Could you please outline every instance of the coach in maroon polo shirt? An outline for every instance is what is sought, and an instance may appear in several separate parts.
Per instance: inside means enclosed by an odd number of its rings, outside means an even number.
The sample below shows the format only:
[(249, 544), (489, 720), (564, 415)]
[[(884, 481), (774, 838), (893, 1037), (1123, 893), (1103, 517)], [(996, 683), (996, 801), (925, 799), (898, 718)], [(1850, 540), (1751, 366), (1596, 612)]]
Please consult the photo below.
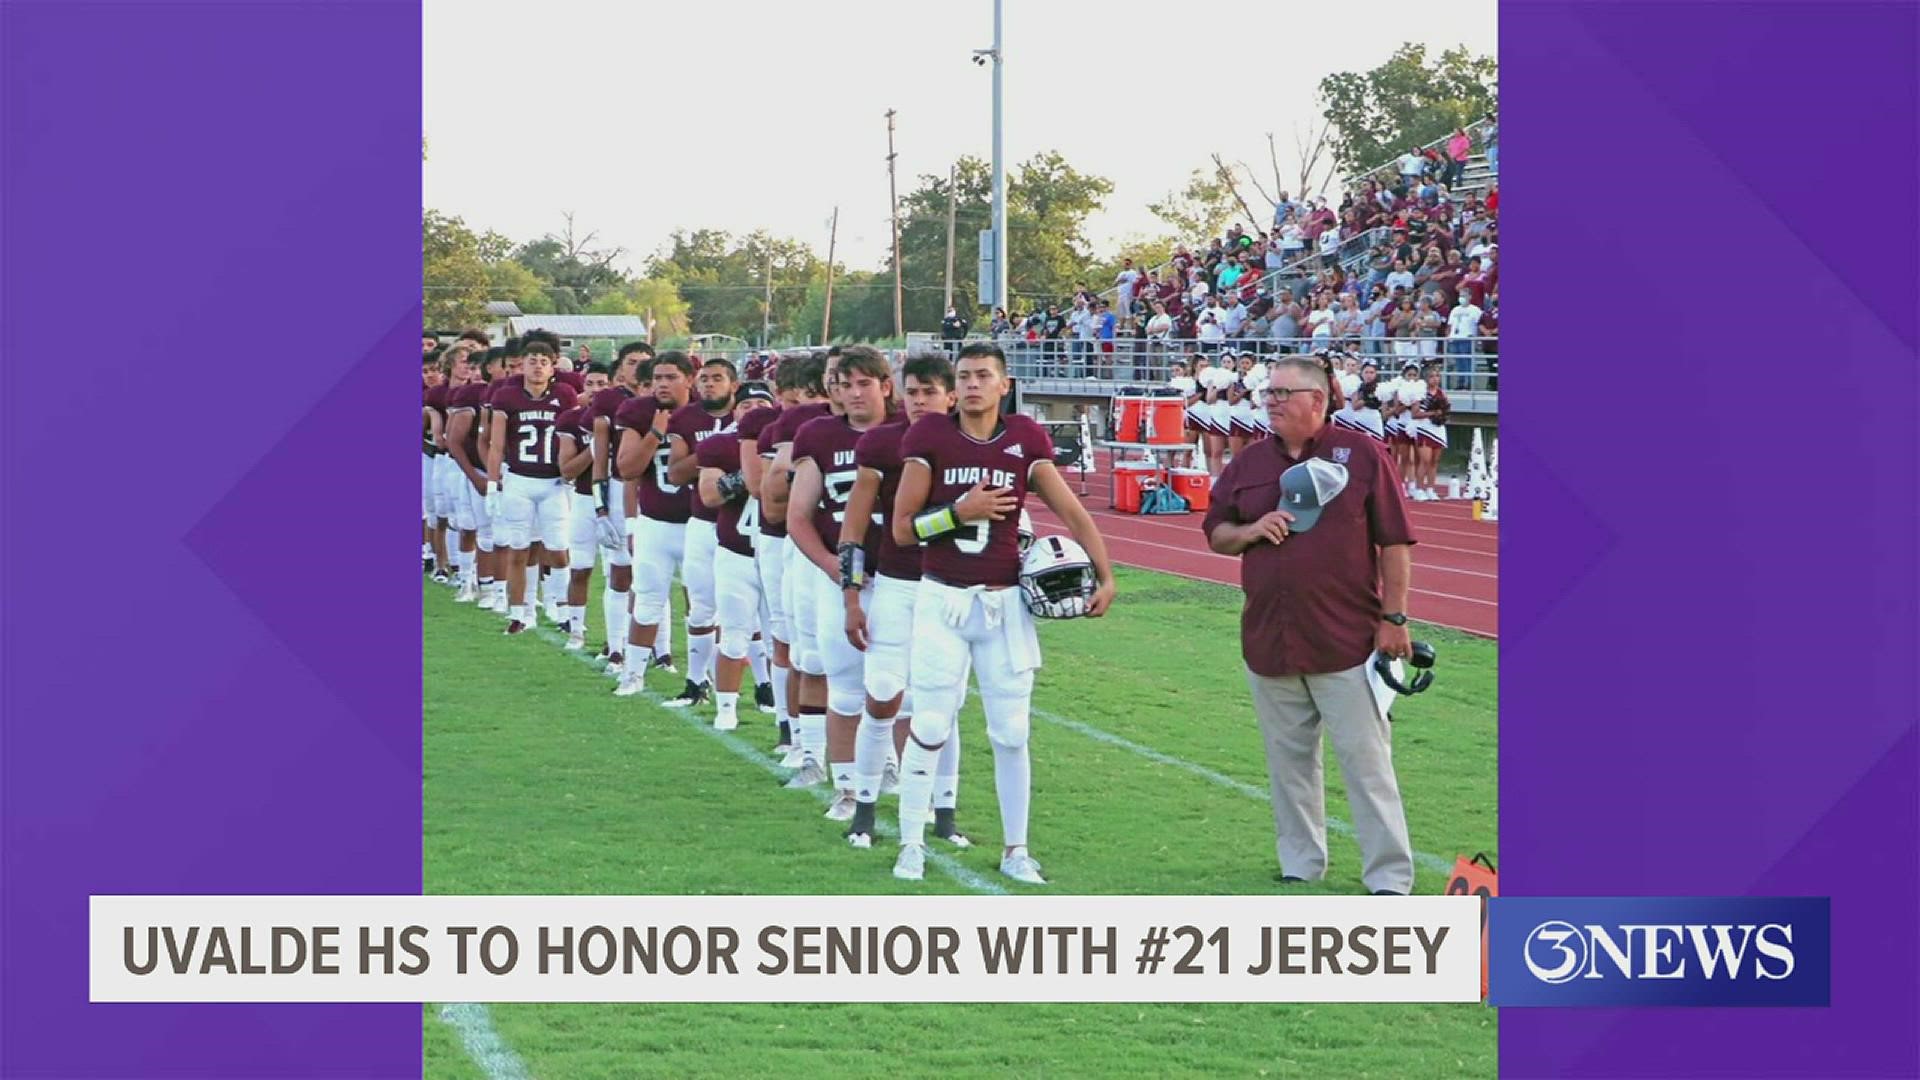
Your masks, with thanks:
[[(1272, 364), (1262, 402), (1275, 437), (1247, 446), (1218, 477), (1203, 527), (1214, 552), (1242, 556), (1242, 650), (1266, 751), (1283, 881), (1321, 879), (1327, 864), (1320, 732), (1324, 725), (1346, 782), (1356, 835), (1363, 857), (1362, 882), (1375, 894), (1407, 894), (1415, 880), (1410, 842), (1391, 757), (1390, 728), (1369, 687), (1366, 671), (1376, 649), (1401, 658), (1411, 651), (1405, 617), (1414, 540), (1398, 475), (1383, 448), (1368, 435), (1328, 424), (1329, 383), (1323, 368), (1308, 359), (1288, 358)], [(1324, 501), (1311, 528), (1294, 531), (1295, 515), (1280, 509), (1283, 472), (1314, 457), (1345, 471), (1345, 485)], [(1314, 465), (1326, 477), (1339, 471)]]

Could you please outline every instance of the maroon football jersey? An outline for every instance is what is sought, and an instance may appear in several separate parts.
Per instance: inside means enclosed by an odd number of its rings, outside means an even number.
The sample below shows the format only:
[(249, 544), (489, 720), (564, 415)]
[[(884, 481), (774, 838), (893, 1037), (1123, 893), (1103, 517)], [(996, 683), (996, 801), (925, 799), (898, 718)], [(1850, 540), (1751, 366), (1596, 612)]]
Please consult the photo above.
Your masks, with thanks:
[(454, 390), (449, 399), (449, 423), (453, 414), (464, 412), (473, 414), (463, 444), (468, 461), (476, 468), (485, 468), (479, 454), (478, 441), (481, 426), (483, 408), (489, 388), (486, 383), (467, 383)]
[[(864, 432), (856, 430), (845, 418), (828, 415), (813, 419), (801, 426), (793, 442), (791, 457), (796, 467), (810, 459), (819, 470), (823, 480), (823, 498), (813, 511), (813, 525), (830, 551), (835, 548), (849, 497), (857, 477), (855, 449)], [(878, 536), (870, 530), (863, 540), (868, 565), (876, 564), (878, 552)]]
[(553, 377), (554, 382), (568, 386), (574, 390), (576, 396), (584, 392), (584, 373), (577, 371), (561, 371), (555, 370)]
[(569, 387), (553, 383), (538, 398), (530, 394), (523, 385), (505, 387), (492, 394), (493, 411), (506, 417), (505, 442), (502, 448), (502, 459), (506, 470), (519, 475), (536, 478), (555, 478), (559, 476), (555, 438), (555, 428), (559, 415), (577, 404), (577, 398)]
[[(765, 460), (770, 460), (774, 444), (771, 440), (774, 425), (784, 413), (784, 409), (777, 406), (753, 410), (738, 422), (736, 431), (741, 441), (751, 440), (755, 442), (755, 452)], [(756, 524), (753, 530), (756, 534), (776, 538), (783, 538), (787, 535), (784, 521), (766, 520), (759, 512), (759, 499), (752, 499), (751, 513)]]
[(953, 586), (1011, 586), (1018, 583), (1021, 563), (1018, 533), (1018, 510), (1027, 497), (1030, 471), (1037, 463), (1052, 460), (1053, 446), (1047, 431), (1028, 416), (1005, 415), (991, 439), (979, 441), (960, 430), (957, 415), (927, 416), (911, 426), (902, 439), (900, 453), (903, 461), (920, 461), (932, 471), (928, 507), (955, 502), (978, 483), (1010, 488), (1019, 505), (1001, 520), (973, 522), (923, 545), (922, 571), (925, 576)]
[(881, 480), (874, 511), (880, 524), (873, 530), (879, 534), (876, 573), (897, 579), (916, 580), (921, 576), (921, 549), (917, 546), (903, 548), (894, 541), (890, 529), (895, 500), (903, 466), (900, 448), (908, 426), (902, 416), (862, 434), (855, 447), (855, 462), (858, 467), (879, 472)]
[[(691, 485), (675, 485), (668, 482), (668, 463), (669, 447), (663, 438), (654, 453), (651, 465), (637, 479), (639, 512), (644, 516), (665, 523), (684, 523), (690, 515)], [(651, 427), (660, 408), (658, 401), (650, 395), (639, 395), (621, 405), (614, 419), (615, 427), (634, 433), (634, 438), (644, 438)]]
[[(779, 444), (792, 442), (799, 427), (809, 420), (831, 413), (831, 406), (823, 401), (782, 408), (760, 433), (755, 446), (761, 458), (769, 462), (775, 457)], [(784, 516), (777, 519), (761, 515), (760, 534), (771, 537), (784, 538), (788, 536)]]
[[(702, 469), (713, 468), (727, 474), (741, 469), (740, 439), (736, 431), (723, 431), (700, 441), (696, 451), (696, 460)], [(750, 557), (754, 554), (751, 540), (740, 531), (742, 514), (753, 500), (723, 504), (715, 513), (716, 534), (721, 547), (740, 555)]]
[(614, 421), (621, 406), (634, 398), (633, 392), (621, 385), (600, 390), (589, 400), (587, 413), (582, 417), (582, 424), (587, 430), (589, 438), (598, 418), (605, 417), (609, 424), (608, 445), (608, 467), (610, 476), (615, 473), (617, 458), (622, 432)]
[[(582, 425), (589, 406), (576, 404), (559, 415), (555, 422), (555, 431), (560, 439), (572, 441), (574, 447), (591, 453), (591, 429)], [(577, 475), (573, 482), (574, 489), (579, 495), (592, 496), (592, 474), (590, 468)], [(556, 447), (556, 467), (558, 462), (558, 451)]]
[(431, 421), (425, 414), (424, 410), (431, 406), (434, 389), (423, 387), (423, 452), (429, 456), (433, 456), (438, 453), (438, 449), (434, 444), (432, 438)]
[[(443, 436), (446, 429), (450, 389), (443, 383), (425, 391), (423, 400), (425, 405), (439, 417)], [(428, 452), (436, 456), (444, 451), (431, 440), (431, 423), (423, 418), (425, 439)]]
[[(717, 416), (711, 414), (699, 403), (693, 402), (674, 411), (668, 422), (668, 441), (677, 440), (687, 445), (691, 451), (696, 452), (700, 443), (732, 424), (730, 410)], [(699, 498), (692, 482), (684, 486), (693, 491), (689, 501), (690, 517), (711, 522), (717, 519), (717, 510), (706, 507)]]

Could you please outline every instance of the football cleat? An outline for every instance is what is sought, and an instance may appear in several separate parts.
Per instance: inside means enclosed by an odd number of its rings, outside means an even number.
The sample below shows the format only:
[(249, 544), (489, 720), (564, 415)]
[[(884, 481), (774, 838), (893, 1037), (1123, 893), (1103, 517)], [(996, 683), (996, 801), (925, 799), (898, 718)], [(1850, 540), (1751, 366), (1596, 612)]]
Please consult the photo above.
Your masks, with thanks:
[(651, 669), (661, 671), (669, 675), (678, 674), (677, 669), (674, 664), (672, 653), (657, 654), (653, 657), (650, 665)]
[(739, 725), (737, 712), (723, 711), (716, 714), (713, 723), (714, 730), (725, 731), (732, 731), (737, 729)]
[(798, 771), (783, 785), (789, 789), (801, 789), (819, 786), (828, 780), (827, 772), (819, 763), (809, 757), (800, 766)]
[(838, 791), (830, 803), (824, 815), (827, 819), (840, 822), (851, 821), (855, 812), (855, 800), (853, 794), (847, 791)]
[(920, 844), (909, 843), (901, 845), (892, 873), (896, 879), (911, 881), (923, 881), (925, 871), (925, 847)]
[(880, 789), (880, 794), (884, 796), (897, 793), (899, 781), (899, 771), (897, 762), (889, 760), (884, 767)]
[(584, 629), (570, 629), (568, 639), (564, 647), (568, 651), (580, 651), (584, 649), (586, 644)]
[(1049, 536), (1035, 542), (1022, 557), (1020, 585), (1028, 609), (1037, 617), (1061, 619), (1077, 618), (1086, 614), (1088, 602), (1096, 590), (1097, 584), (1090, 558), (1082, 547), (1068, 536)]
[(664, 702), (665, 706), (671, 708), (685, 708), (698, 706), (705, 703), (710, 698), (710, 690), (705, 683), (697, 683), (689, 679), (680, 694)]
[(852, 848), (866, 850), (872, 848), (872, 837), (870, 833), (862, 832), (848, 832), (845, 837)]
[(1002, 874), (1017, 881), (1034, 885), (1044, 885), (1048, 883), (1042, 875), (1040, 866), (1027, 852), (1024, 847), (1019, 847), (1003, 857), (1000, 868)]
[(634, 673), (623, 671), (619, 684), (613, 692), (615, 696), (624, 697), (629, 697), (644, 693), (645, 687), (643, 679)]
[(624, 664), (624, 656), (620, 653), (613, 653), (609, 654), (602, 654), (605, 662), (605, 670), (610, 674), (618, 675), (622, 671)]
[(779, 763), (780, 767), (798, 769), (805, 763), (806, 757), (804, 749), (797, 744), (788, 746), (782, 758)]
[(775, 713), (775, 700), (772, 684), (763, 683), (756, 686), (754, 696), (756, 707), (765, 714), (771, 715)]
[(478, 598), (478, 591), (476, 586), (470, 582), (462, 581), (455, 597), (455, 603), (474, 603)]
[(432, 575), (431, 579), (434, 583), (442, 585), (448, 584), (450, 579), (447, 573), (436, 570)]
[(525, 633), (528, 628), (526, 624), (517, 619), (510, 620), (503, 632), (506, 636), (517, 636)]

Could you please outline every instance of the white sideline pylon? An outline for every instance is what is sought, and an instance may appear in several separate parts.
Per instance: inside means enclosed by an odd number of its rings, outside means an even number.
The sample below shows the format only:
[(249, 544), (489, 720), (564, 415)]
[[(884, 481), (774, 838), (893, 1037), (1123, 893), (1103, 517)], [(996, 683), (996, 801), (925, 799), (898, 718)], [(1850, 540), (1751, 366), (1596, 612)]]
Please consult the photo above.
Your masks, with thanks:
[(1488, 497), (1490, 488), (1488, 465), (1481, 427), (1474, 427), (1468, 466), (1466, 498), (1482, 501)]
[(1488, 491), (1482, 515), (1483, 520), (1498, 521), (1498, 441), (1496, 437), (1492, 442), (1489, 460), (1489, 467), (1487, 483)]

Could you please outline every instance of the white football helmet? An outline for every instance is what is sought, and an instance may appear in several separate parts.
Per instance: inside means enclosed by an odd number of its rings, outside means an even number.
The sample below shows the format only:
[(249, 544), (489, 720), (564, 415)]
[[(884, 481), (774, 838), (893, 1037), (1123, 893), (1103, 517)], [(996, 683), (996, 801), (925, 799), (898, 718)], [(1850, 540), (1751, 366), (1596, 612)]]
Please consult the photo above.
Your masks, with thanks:
[(1019, 513), (1017, 524), (1018, 548), (1023, 557), (1030, 548), (1036, 538), (1036, 534), (1029, 511), (1024, 508)]
[(1093, 567), (1085, 550), (1069, 537), (1054, 535), (1036, 540), (1023, 556), (1020, 583), (1028, 609), (1037, 617), (1063, 619), (1087, 615), (1088, 602), (1097, 588)]

